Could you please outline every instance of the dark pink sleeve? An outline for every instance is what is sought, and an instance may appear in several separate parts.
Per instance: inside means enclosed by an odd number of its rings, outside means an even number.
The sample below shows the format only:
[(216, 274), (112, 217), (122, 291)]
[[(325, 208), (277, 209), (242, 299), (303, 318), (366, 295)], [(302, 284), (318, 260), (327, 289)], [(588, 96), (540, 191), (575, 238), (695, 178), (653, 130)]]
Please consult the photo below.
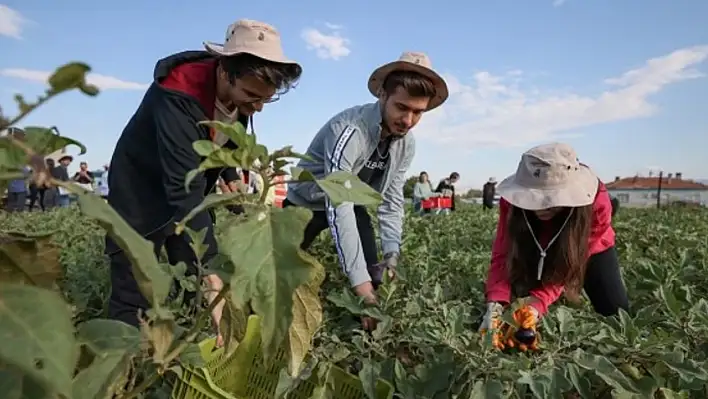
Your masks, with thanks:
[(536, 299), (532, 305), (539, 313), (539, 315), (544, 315), (547, 311), (549, 306), (558, 300), (564, 289), (563, 285), (546, 285), (538, 289), (530, 290), (530, 296)]
[(511, 299), (511, 291), (506, 262), (506, 225), (510, 205), (502, 198), (499, 203), (499, 216), (495, 239), (493, 244), (491, 260), (490, 266), (486, 283), (486, 298), (488, 302), (492, 302), (509, 303)]
[(602, 252), (615, 245), (615, 233), (612, 227), (612, 206), (610, 197), (603, 183), (599, 183), (599, 188), (593, 206), (593, 218), (590, 235), (588, 253), (589, 256)]

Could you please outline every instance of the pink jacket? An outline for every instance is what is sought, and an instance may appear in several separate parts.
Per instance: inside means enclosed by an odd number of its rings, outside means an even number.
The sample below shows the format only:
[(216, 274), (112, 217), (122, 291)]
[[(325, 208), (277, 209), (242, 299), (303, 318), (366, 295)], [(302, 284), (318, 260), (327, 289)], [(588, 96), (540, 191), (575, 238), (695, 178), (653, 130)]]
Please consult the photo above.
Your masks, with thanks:
[[(486, 284), (486, 296), (488, 302), (510, 302), (511, 296), (511, 288), (508, 275), (506, 254), (507, 242), (507, 218), (511, 205), (502, 198), (499, 203), (500, 207), (500, 212), (495, 241), (493, 245), (491, 263)], [(611, 216), (612, 208), (609, 195), (604, 184), (600, 182), (598, 191), (593, 206), (594, 215), (589, 240), (589, 256), (604, 251), (615, 245), (615, 233), (611, 225)], [(546, 313), (549, 306), (559, 298), (563, 291), (563, 285), (549, 285), (530, 291), (530, 295), (538, 300), (536, 307), (540, 314)], [(539, 243), (544, 246), (554, 232), (543, 231), (539, 239)]]

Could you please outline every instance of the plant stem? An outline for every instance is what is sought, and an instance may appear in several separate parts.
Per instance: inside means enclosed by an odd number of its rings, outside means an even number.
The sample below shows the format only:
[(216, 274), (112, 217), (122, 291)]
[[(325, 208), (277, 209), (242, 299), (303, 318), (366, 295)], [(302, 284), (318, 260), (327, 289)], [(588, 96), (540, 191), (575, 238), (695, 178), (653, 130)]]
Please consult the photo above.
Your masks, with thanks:
[(28, 109), (24, 110), (19, 115), (12, 119), (8, 121), (7, 126), (0, 126), (0, 130), (3, 130), (7, 128), (15, 125), (24, 118), (35, 109), (48, 101), (55, 96), (61, 92), (52, 93), (50, 92), (44, 96), (40, 96), (37, 102), (33, 104), (28, 104)]
[(167, 354), (163, 362), (163, 366), (167, 365), (176, 358), (177, 358), (182, 351), (197, 338), (200, 331), (205, 327), (206, 323), (215, 307), (224, 299), (230, 288), (230, 284), (225, 284), (214, 299), (209, 305), (206, 310), (200, 313), (195, 324), (184, 336), (185, 337), (171, 352)]
[(149, 376), (144, 379), (141, 383), (129, 392), (124, 395), (121, 399), (131, 399), (136, 398), (143, 392), (152, 386), (158, 379), (160, 375), (156, 372), (152, 372)]

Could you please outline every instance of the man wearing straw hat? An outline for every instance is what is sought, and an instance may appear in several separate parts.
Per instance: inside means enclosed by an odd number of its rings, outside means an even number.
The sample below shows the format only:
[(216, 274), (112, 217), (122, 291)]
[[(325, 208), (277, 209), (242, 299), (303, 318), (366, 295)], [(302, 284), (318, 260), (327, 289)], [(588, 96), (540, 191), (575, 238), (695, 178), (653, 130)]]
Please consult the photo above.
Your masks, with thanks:
[[(204, 43), (206, 51), (190, 51), (178, 53), (158, 61), (154, 71), (154, 81), (146, 93), (139, 107), (124, 129), (115, 149), (110, 166), (108, 202), (134, 229), (156, 244), (157, 251), (165, 247), (170, 263), (186, 262), (189, 272), (195, 273), (195, 256), (185, 235), (175, 235), (172, 227), (209, 194), (220, 179), (225, 181), (221, 188), (225, 193), (235, 189), (238, 176), (234, 169), (211, 170), (199, 175), (190, 183), (189, 191), (185, 189), (185, 175), (200, 165), (201, 157), (191, 148), (194, 141), (211, 139), (225, 146), (233, 146), (223, 136), (198, 123), (207, 120), (218, 120), (228, 123), (239, 122), (251, 125), (254, 114), (294, 86), (302, 72), (301, 66), (284, 55), (278, 30), (266, 23), (241, 19), (228, 27), (224, 44)], [(134, 325), (138, 324), (137, 310), (150, 306), (139, 291), (128, 259), (112, 239), (107, 238), (106, 249), (111, 258), (111, 274), (112, 292), (109, 303), (109, 317)], [(206, 230), (205, 241), (208, 247), (205, 262), (217, 252), (213, 229), (213, 219), (209, 212), (202, 212), (188, 223), (193, 231)], [(210, 276), (207, 281), (212, 291), (220, 289), (222, 282), (215, 276)], [(221, 318), (216, 310), (215, 321)]]
[(290, 185), (284, 205), (304, 206), (313, 210), (313, 216), (305, 231), (302, 248), (306, 250), (321, 231), (329, 228), (335, 241), (340, 263), (356, 293), (370, 302), (376, 302), (374, 290), (381, 281), (384, 270), (393, 271), (399, 258), (404, 209), (403, 189), (407, 172), (415, 153), (415, 140), (409, 132), (420, 120), (423, 114), (441, 105), (449, 97), (445, 81), (431, 68), (431, 63), (426, 53), (404, 52), (399, 60), (385, 64), (374, 71), (368, 82), (369, 92), (378, 98), (377, 102), (353, 107), (343, 111), (332, 118), (319, 130), (306, 152), (312, 160), (303, 160), (297, 165), (319, 178), (338, 171), (351, 172), (383, 195), (383, 202), (378, 208), (381, 242), (385, 260), (379, 263), (374, 232), (369, 215), (364, 207), (347, 203), (334, 207), (314, 183), (306, 182)]

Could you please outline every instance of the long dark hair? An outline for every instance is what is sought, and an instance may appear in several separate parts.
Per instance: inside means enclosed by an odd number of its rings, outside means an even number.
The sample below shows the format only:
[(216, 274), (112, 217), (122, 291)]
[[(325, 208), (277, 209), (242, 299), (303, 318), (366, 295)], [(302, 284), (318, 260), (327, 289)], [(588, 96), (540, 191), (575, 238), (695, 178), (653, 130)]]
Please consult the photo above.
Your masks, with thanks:
[[(547, 245), (541, 241), (542, 231), (541, 227), (542, 223), (536, 216), (534, 212), (511, 206), (507, 222), (508, 239), (507, 244), (507, 265), (512, 286), (521, 286), (532, 289), (551, 284), (557, 284), (565, 286), (565, 296), (572, 301), (578, 301), (583, 285), (588, 254), (588, 244), (593, 214), (593, 204), (584, 207), (564, 208), (545, 224), (544, 228), (553, 236), (562, 228), (558, 238), (547, 250), (541, 281), (537, 281), (537, 269), (540, 252), (533, 239), (531, 233), (524, 217), (524, 212), (535, 236), (543, 246)], [(569, 218), (564, 228), (565, 218)]]
[[(419, 181), (420, 183), (424, 183), (423, 176), (428, 177), (428, 176), (427, 172), (424, 171), (419, 174), (418, 182)], [(429, 182), (429, 179), (428, 180)]]

